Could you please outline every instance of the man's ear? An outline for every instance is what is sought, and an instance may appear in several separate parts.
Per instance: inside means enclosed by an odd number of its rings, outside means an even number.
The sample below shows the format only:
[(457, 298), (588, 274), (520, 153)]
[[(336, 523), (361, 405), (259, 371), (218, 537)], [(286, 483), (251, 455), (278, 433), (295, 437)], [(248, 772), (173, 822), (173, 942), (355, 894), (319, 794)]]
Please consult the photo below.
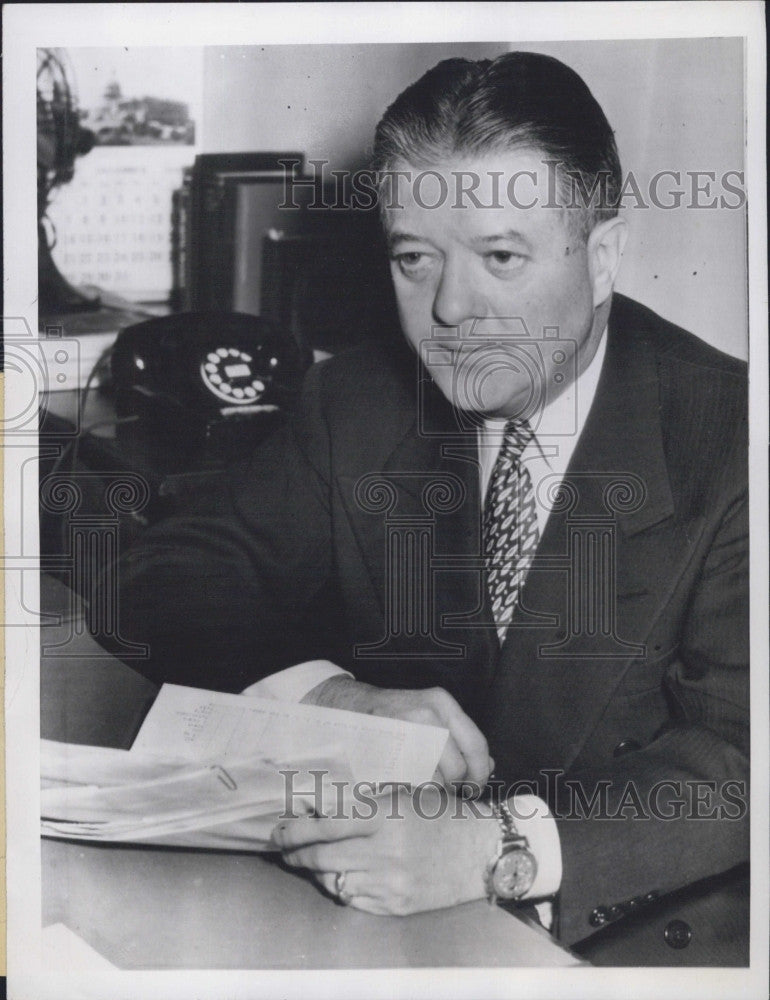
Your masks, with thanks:
[(594, 309), (602, 304), (611, 294), (620, 264), (628, 233), (626, 221), (618, 216), (597, 224), (590, 233), (587, 242), (587, 253), (593, 289)]

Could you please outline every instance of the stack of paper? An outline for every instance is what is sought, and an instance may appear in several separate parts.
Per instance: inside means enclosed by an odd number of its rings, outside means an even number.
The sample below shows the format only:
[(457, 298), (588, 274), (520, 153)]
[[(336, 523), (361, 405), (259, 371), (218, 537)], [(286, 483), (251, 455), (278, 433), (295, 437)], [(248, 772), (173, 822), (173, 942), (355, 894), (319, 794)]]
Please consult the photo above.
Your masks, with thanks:
[(250, 850), (270, 850), (270, 831), (282, 816), (324, 811), (332, 803), (349, 798), (353, 783), (422, 782), (432, 777), (448, 735), (444, 729), (350, 712), (166, 685), (162, 688), (130, 751), (42, 741), (42, 832), (48, 836), (106, 841), (129, 841)]
[(287, 796), (286, 776), (279, 773), (290, 765), (268, 760), (228, 761), (227, 765), (169, 764), (142, 753), (95, 747), (83, 747), (42, 741), (42, 771), (45, 787), (42, 791), (42, 832), (48, 836), (105, 841), (135, 841), (262, 850), (269, 848), (270, 831), (283, 813), (301, 814), (315, 811), (317, 803), (326, 801), (309, 769), (328, 771), (335, 778), (345, 779), (345, 764), (339, 760), (325, 759), (316, 753), (299, 759), (292, 765), (291, 794)]

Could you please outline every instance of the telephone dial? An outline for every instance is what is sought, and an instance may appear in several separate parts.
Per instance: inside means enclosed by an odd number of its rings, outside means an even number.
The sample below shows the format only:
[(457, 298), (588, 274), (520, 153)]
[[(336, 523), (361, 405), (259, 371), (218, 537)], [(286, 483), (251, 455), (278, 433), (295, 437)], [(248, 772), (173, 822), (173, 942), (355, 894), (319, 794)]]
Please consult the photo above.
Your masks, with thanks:
[(124, 329), (116, 340), (110, 362), (117, 416), (137, 418), (161, 437), (194, 435), (204, 444), (215, 445), (241, 437), (250, 438), (290, 408), (310, 360), (290, 337), (281, 336), (261, 317), (231, 312), (182, 313), (150, 319)]

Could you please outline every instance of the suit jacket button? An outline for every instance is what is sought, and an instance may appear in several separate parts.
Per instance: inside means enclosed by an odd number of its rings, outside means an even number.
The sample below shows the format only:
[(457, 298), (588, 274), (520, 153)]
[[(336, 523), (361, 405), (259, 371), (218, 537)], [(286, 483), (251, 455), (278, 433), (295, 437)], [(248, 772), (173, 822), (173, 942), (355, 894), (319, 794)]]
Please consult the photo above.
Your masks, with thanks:
[(634, 752), (641, 749), (641, 745), (634, 739), (627, 738), (620, 741), (613, 750), (613, 757), (619, 757), (627, 753)]
[(654, 901), (659, 897), (660, 893), (656, 890), (650, 890), (644, 897), (644, 903), (650, 903)]
[(692, 931), (690, 926), (686, 922), (676, 919), (669, 922), (664, 929), (664, 939), (669, 946), (674, 949), (682, 949), (688, 946), (692, 937)]
[(598, 906), (589, 914), (589, 922), (594, 927), (600, 927), (608, 922), (609, 916), (607, 907), (603, 906)]
[(610, 920), (616, 920), (620, 918), (625, 915), (625, 910), (623, 906), (619, 904), (615, 904), (609, 908), (608, 916)]

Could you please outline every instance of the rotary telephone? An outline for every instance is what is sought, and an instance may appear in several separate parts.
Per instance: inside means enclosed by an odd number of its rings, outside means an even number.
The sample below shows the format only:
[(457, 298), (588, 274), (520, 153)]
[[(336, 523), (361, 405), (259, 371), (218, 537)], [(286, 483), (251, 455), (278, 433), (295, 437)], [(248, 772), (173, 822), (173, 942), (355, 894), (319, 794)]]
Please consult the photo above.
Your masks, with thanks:
[(253, 437), (254, 433), (290, 409), (310, 360), (290, 337), (280, 336), (263, 318), (232, 312), (184, 313), (150, 319), (124, 329), (118, 336), (109, 362), (118, 418), (135, 417), (161, 437), (199, 438), (202, 443), (216, 445), (218, 441), (240, 436)]

